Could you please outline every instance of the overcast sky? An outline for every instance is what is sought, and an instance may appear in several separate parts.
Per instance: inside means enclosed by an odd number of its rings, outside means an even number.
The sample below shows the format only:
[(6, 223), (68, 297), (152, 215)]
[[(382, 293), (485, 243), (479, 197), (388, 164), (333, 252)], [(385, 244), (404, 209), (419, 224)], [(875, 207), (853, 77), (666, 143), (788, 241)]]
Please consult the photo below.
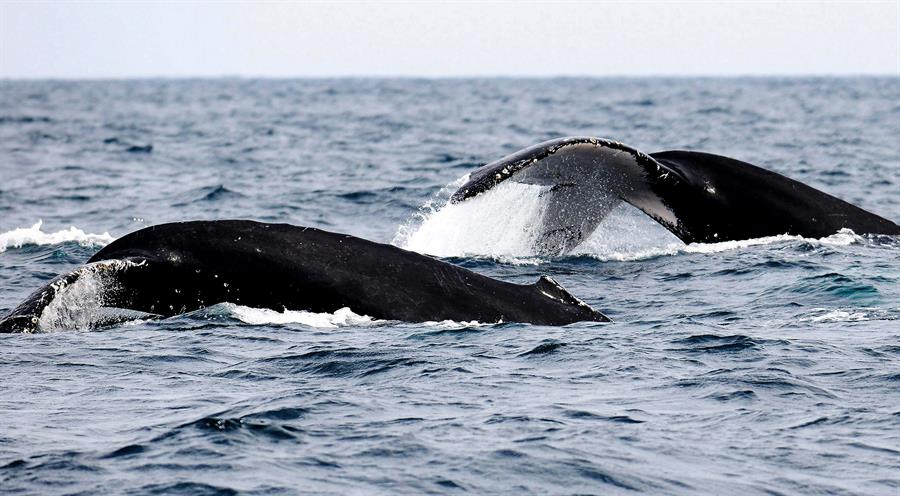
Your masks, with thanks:
[(427, 3), (147, 2), (23, 2), (0, 0), (0, 78), (64, 78), (230, 76), (528, 76), (850, 74), (900, 74), (900, 0), (873, 2), (706, 2), (452, 3)]

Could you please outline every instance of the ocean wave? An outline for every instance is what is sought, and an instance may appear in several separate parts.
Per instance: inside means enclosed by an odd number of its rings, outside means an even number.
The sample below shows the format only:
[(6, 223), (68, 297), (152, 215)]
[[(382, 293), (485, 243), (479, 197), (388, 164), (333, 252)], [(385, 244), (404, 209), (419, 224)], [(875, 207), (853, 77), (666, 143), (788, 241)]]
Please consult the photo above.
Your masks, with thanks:
[(868, 314), (865, 312), (838, 310), (833, 310), (803, 319), (801, 321), (818, 322), (855, 322), (868, 320)]
[(41, 229), (43, 222), (40, 220), (29, 228), (17, 228), (0, 234), (0, 253), (12, 248), (19, 248), (30, 245), (52, 245), (70, 242), (75, 242), (83, 246), (104, 246), (117, 239), (106, 232), (101, 234), (87, 233), (73, 226), (66, 230), (61, 230), (53, 233), (43, 232)]

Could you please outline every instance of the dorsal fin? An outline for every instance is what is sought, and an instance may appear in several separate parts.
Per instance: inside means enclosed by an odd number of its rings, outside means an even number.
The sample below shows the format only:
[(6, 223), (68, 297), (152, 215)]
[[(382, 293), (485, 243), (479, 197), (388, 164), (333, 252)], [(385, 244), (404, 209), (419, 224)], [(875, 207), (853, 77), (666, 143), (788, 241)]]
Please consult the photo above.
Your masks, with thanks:
[(538, 291), (550, 298), (572, 304), (573, 303), (581, 304), (586, 306), (583, 302), (572, 295), (566, 290), (555, 280), (547, 276), (541, 276), (532, 286)]
[(611, 320), (602, 313), (598, 312), (563, 288), (560, 284), (553, 279), (547, 276), (541, 276), (536, 282), (531, 285), (532, 288), (543, 296), (565, 304), (581, 307), (590, 311), (593, 315), (593, 320), (603, 322), (607, 322)]

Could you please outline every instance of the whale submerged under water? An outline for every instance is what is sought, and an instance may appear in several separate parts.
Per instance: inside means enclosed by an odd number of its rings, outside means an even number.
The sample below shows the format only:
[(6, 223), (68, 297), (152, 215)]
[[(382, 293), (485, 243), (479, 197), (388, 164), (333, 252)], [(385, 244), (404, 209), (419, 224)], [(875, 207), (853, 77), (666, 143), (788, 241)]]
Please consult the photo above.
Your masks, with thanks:
[[(262, 308), (332, 312), (345, 307), (376, 318), (409, 321), (510, 321), (549, 325), (609, 320), (545, 276), (527, 286), (493, 279), (431, 257), (347, 235), (282, 224), (267, 224), (244, 220), (177, 222), (149, 227), (129, 234), (100, 250), (85, 265), (48, 283), (0, 320), (0, 332), (40, 332), (42, 316), (48, 309), (66, 306), (73, 295), (83, 298), (86, 287), (96, 307), (111, 310), (96, 313), (90, 326), (139, 317), (163, 318), (226, 302)], [(616, 142), (584, 136), (546, 141), (478, 168), (451, 197), (453, 203), (463, 203), (509, 181), (540, 187), (541, 217), (533, 224), (533, 251), (547, 256), (567, 253), (584, 241), (617, 206), (626, 201), (686, 242), (717, 242), (786, 234), (820, 238), (848, 228), (859, 234), (900, 234), (899, 225), (785, 176), (730, 158), (700, 152), (670, 151), (646, 154)]]

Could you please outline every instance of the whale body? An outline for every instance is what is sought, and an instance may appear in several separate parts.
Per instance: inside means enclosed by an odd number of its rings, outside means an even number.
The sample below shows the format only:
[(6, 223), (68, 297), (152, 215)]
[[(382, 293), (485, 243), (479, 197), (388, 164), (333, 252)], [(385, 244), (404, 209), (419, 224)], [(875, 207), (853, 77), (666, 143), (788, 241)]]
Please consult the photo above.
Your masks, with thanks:
[(50, 305), (64, 303), (64, 293), (82, 279), (91, 278), (101, 293), (95, 300), (104, 307), (139, 312), (142, 316), (167, 317), (226, 302), (259, 308), (332, 312), (345, 307), (374, 318), (415, 322), (436, 321), (522, 322), (544, 325), (563, 325), (580, 321), (606, 321), (610, 320), (580, 301), (547, 276), (533, 284), (521, 285), (500, 281), (442, 261), (392, 246), (318, 229), (241, 220), (176, 222), (149, 227), (129, 234), (104, 247), (81, 268), (57, 277), (0, 320), (0, 332), (39, 332), (42, 313)]
[(636, 207), (687, 243), (729, 241), (785, 234), (816, 238), (832, 235), (845, 228), (860, 234), (900, 234), (898, 224), (793, 179), (745, 162), (713, 154), (689, 151), (668, 151), (646, 154), (619, 142), (590, 137), (571, 137), (552, 140), (519, 151), (477, 169), (451, 197), (451, 202), (461, 202), (485, 192), (505, 181), (544, 186), (545, 209), (537, 231), (535, 251), (547, 255), (565, 254), (586, 239), (615, 207), (624, 201)]

